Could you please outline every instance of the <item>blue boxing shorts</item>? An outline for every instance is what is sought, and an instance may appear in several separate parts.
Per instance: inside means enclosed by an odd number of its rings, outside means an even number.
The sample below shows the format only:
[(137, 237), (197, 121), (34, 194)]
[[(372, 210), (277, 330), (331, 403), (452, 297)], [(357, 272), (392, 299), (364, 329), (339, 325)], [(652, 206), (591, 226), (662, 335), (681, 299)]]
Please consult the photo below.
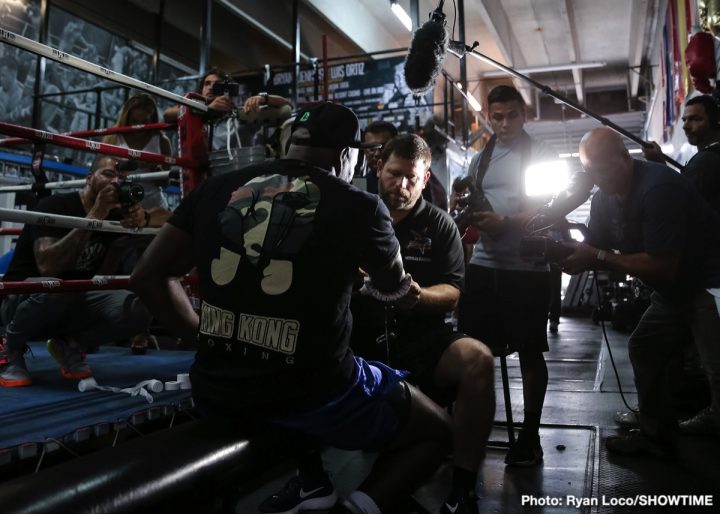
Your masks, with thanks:
[(341, 395), (320, 408), (283, 418), (273, 420), (273, 424), (283, 428), (301, 432), (319, 444), (347, 450), (365, 450), (376, 451), (388, 444), (404, 425), (408, 417), (411, 399), (407, 384), (403, 380), (407, 372), (393, 369), (379, 362), (365, 360), (355, 355), (354, 381), (352, 385)]

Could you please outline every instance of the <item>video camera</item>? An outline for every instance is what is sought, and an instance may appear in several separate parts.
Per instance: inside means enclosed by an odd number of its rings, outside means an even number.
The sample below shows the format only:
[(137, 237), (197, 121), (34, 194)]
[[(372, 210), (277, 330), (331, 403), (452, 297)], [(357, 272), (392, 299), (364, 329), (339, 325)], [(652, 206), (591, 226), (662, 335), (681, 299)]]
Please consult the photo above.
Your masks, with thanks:
[(564, 217), (588, 200), (594, 185), (589, 175), (581, 172), (572, 176), (567, 187), (555, 195), (551, 201), (547, 204), (525, 225), (529, 235), (522, 238), (520, 242), (519, 251), (521, 258), (538, 263), (550, 263), (560, 261), (572, 253), (574, 249), (562, 243), (575, 241), (570, 237), (570, 230), (575, 229), (587, 237), (588, 231), (584, 224), (568, 222)]
[(569, 238), (560, 240), (546, 236), (528, 236), (521, 239), (519, 249), (520, 257), (526, 260), (542, 264), (556, 262), (561, 260), (573, 253), (573, 249), (563, 244), (562, 241), (573, 241)]
[(212, 87), (212, 94), (215, 96), (222, 96), (226, 95), (230, 97), (235, 97), (239, 96), (239, 83), (230, 81), (226, 79), (225, 81), (219, 82), (214, 83)]

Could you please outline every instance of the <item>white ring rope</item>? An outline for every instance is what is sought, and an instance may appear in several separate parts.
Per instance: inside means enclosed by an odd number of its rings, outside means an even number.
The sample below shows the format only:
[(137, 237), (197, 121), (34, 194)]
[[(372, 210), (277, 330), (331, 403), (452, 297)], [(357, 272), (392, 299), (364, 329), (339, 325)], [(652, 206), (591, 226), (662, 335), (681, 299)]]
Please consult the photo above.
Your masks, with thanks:
[(113, 82), (143, 90), (147, 92), (193, 108), (205, 113), (209, 108), (203, 103), (188, 99), (176, 94), (104, 67), (79, 58), (60, 50), (45, 45), (0, 27), (0, 40), (11, 45), (60, 63), (85, 71)]
[[(75, 180), (41, 183), (24, 184), (0, 187), (0, 193), (5, 193), (25, 191), (36, 190), (45, 190), (64, 189), (80, 187), (84, 187), (86, 183), (86, 179)], [(170, 177), (171, 171), (163, 171), (159, 172), (154, 172), (139, 174), (129, 175), (124, 179), (129, 182), (142, 182), (166, 179)]]
[(4, 221), (36, 225), (50, 226), (64, 228), (108, 232), (134, 234), (149, 234), (154, 235), (158, 233), (159, 228), (126, 228), (121, 225), (119, 221), (91, 219), (55, 214), (31, 211), (7, 209), (0, 208), (0, 221)]

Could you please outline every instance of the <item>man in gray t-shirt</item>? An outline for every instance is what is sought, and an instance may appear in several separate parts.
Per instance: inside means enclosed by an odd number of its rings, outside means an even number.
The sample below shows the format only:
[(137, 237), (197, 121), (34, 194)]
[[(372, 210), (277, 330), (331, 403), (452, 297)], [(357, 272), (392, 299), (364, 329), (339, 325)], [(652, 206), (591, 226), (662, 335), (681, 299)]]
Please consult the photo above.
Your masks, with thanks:
[[(460, 300), (459, 315), (459, 330), (484, 342), (497, 354), (509, 350), (518, 352), (521, 366), (525, 412), (523, 429), (516, 443), (507, 454), (505, 461), (508, 465), (529, 466), (540, 463), (543, 454), (539, 439), (539, 426), (548, 377), (543, 352), (548, 350), (546, 330), (550, 292), (549, 267), (524, 261), (519, 257), (519, 244), (525, 223), (548, 199), (526, 197), (524, 189), (525, 169), (531, 164), (557, 159), (557, 155), (545, 144), (532, 138), (524, 131), (525, 105), (519, 92), (510, 86), (497, 86), (488, 95), (489, 119), (495, 134), (483, 151), (471, 161), (469, 172), (474, 184), (480, 185), (493, 210), (476, 213), (474, 224), (480, 232), (480, 237), (474, 247), (466, 273), (465, 290)], [(482, 157), (485, 152), (491, 152), (489, 160)]]

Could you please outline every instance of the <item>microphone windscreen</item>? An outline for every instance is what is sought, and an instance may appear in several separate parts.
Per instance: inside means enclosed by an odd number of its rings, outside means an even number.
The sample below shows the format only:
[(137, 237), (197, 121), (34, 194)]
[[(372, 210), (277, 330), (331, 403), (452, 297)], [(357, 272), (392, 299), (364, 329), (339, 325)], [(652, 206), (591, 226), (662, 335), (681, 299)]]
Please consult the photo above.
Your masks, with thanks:
[(406, 85), (416, 94), (423, 94), (434, 85), (441, 71), (449, 41), (449, 36), (443, 23), (431, 20), (422, 25), (414, 34), (404, 68)]

